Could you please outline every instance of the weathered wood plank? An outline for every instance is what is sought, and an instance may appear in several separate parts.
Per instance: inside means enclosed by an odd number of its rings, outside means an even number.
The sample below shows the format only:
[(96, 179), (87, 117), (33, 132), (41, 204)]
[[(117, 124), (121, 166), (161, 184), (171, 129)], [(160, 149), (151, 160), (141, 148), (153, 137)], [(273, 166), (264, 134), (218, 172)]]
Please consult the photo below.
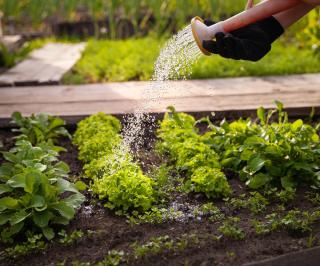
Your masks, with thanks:
[[(169, 90), (160, 93), (161, 98), (148, 104), (148, 111), (153, 113), (164, 112), (168, 105), (174, 105), (179, 111), (194, 112), (214, 111), (219, 112), (232, 110), (236, 111), (253, 110), (261, 106), (268, 108), (274, 108), (274, 100), (281, 100), (287, 108), (303, 108), (320, 107), (320, 74), (308, 74), (283, 77), (253, 78), (243, 78), (187, 81), (172, 82)], [(114, 83), (73, 86), (56, 86), (9, 88), (0, 88), (0, 118), (8, 118), (13, 111), (20, 111), (26, 115), (38, 112), (49, 112), (55, 115), (70, 116), (76, 116), (87, 115), (101, 111), (112, 114), (132, 113), (136, 108), (145, 106), (145, 95), (150, 86), (150, 82), (129, 82), (127, 83)]]
[(70, 70), (80, 57), (85, 45), (85, 43), (77, 44), (50, 43), (41, 48), (34, 51), (30, 54), (28, 58), (7, 71), (0, 76), (0, 86), (8, 86), (32, 84), (58, 84), (63, 75)]

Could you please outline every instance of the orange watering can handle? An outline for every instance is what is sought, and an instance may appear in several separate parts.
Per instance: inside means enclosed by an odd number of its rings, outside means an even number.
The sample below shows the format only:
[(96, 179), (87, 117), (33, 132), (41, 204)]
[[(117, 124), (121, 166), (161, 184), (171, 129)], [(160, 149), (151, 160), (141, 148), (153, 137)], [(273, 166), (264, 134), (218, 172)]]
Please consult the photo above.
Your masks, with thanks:
[(225, 32), (230, 32), (235, 30), (246, 26), (269, 17), (296, 6), (302, 2), (299, 0), (267, 0), (234, 16), (224, 21), (222, 26)]

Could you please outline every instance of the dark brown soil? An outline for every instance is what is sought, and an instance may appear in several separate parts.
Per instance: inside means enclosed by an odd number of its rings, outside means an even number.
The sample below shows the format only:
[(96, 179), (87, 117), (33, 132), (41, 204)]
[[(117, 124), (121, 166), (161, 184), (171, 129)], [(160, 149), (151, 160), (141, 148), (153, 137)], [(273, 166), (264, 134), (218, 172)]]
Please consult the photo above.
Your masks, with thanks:
[[(68, 265), (72, 265), (72, 262), (88, 262), (94, 264), (104, 259), (109, 250), (114, 249), (129, 252), (131, 244), (135, 242), (142, 243), (148, 242), (151, 237), (167, 235), (174, 239), (184, 234), (196, 233), (201, 242), (176, 253), (166, 251), (156, 255), (151, 255), (139, 260), (129, 259), (129, 265), (195, 265), (199, 266), (210, 265), (241, 265), (245, 263), (259, 260), (307, 248), (309, 235), (293, 236), (285, 231), (274, 232), (264, 236), (257, 236), (250, 222), (251, 217), (259, 218), (277, 210), (278, 204), (271, 203), (263, 214), (255, 216), (245, 209), (235, 211), (231, 209), (221, 200), (214, 203), (228, 216), (236, 215), (241, 218), (239, 225), (246, 233), (245, 240), (235, 240), (223, 237), (220, 241), (213, 240), (213, 236), (218, 234), (217, 227), (222, 223), (209, 221), (204, 216), (201, 220), (191, 218), (181, 222), (173, 222), (156, 225), (149, 224), (139, 225), (130, 225), (124, 217), (117, 216), (103, 207), (100, 203), (95, 203), (89, 192), (86, 192), (87, 200), (78, 212), (75, 218), (67, 228), (68, 233), (76, 230), (93, 231), (93, 233), (78, 240), (72, 245), (64, 246), (56, 242), (49, 245), (46, 251), (22, 257), (15, 260), (0, 261), (0, 265), (54, 265), (59, 262), (64, 262)], [(60, 145), (67, 148), (68, 152), (61, 155), (61, 159), (70, 165), (72, 176), (81, 176), (82, 163), (77, 158), (78, 153), (76, 148), (71, 144), (70, 140), (61, 140)], [(306, 189), (302, 189), (297, 192), (297, 198), (286, 207), (287, 210), (297, 208), (311, 211), (316, 208), (305, 199)], [(239, 181), (232, 173), (227, 173), (235, 196), (247, 192), (244, 184)], [(180, 203), (185, 203), (183, 208), (188, 209), (188, 204), (198, 204), (204, 202), (204, 196), (194, 194), (179, 199)], [(142, 162), (145, 170), (152, 164), (159, 164), (161, 160), (149, 151), (147, 151), (148, 156), (137, 155)], [(10, 137), (14, 135), (7, 130), (0, 130), (0, 139), (4, 144), (4, 149), (9, 149), (13, 143)], [(320, 224), (316, 224), (313, 229), (314, 244), (318, 245), (320, 237)], [(3, 161), (0, 155), (0, 163)]]

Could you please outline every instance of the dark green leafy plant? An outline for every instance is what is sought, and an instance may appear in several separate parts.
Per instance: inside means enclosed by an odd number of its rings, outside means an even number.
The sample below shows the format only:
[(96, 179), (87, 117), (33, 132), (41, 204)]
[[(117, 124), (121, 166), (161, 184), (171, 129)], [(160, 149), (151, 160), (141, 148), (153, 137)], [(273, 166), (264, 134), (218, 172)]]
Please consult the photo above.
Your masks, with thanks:
[(245, 232), (240, 228), (236, 224), (240, 222), (240, 218), (236, 217), (228, 217), (218, 229), (219, 232), (223, 234), (223, 235), (237, 240), (241, 240), (245, 238)]
[(32, 253), (30, 252), (35, 252), (39, 251), (44, 250), (47, 248), (47, 243), (43, 240), (43, 235), (39, 234), (34, 235), (30, 234), (27, 234), (27, 241), (23, 242), (24, 243), (17, 244), (12, 247), (7, 248), (1, 253), (0, 254), (0, 260), (6, 258), (14, 258), (14, 259), (20, 256), (22, 256)]
[(66, 225), (74, 217), (75, 209), (79, 207), (84, 200), (84, 196), (75, 188), (73, 184), (66, 180), (69, 171), (69, 167), (64, 162), (59, 162), (57, 158), (58, 154), (56, 147), (49, 143), (43, 143), (36, 147), (26, 140), (19, 140), (11, 151), (7, 152), (3, 152), (4, 158), (8, 161), (0, 166), (0, 219), (1, 237), (2, 241), (11, 241), (12, 237), (27, 230), (41, 233), (48, 239), (52, 239), (54, 235), (53, 225), (58, 224)]
[[(294, 122), (289, 122), (287, 113), (283, 111), (283, 106), (280, 102), (276, 102), (277, 106), (277, 110), (271, 110), (267, 112), (262, 108), (257, 109), (257, 114), (260, 121), (260, 125), (249, 120), (245, 121), (241, 119), (230, 124), (225, 121), (221, 122), (220, 127), (209, 125), (212, 131), (204, 135), (205, 142), (212, 147), (221, 156), (221, 164), (224, 168), (228, 168), (240, 173), (240, 177), (251, 189), (257, 189), (269, 185), (276, 187), (281, 187), (287, 190), (293, 189), (302, 184), (307, 184), (319, 186), (320, 182), (320, 170), (319, 166), (320, 156), (319, 150), (320, 144), (317, 128), (310, 125), (304, 124), (302, 120), (297, 120)], [(271, 122), (271, 117), (277, 113), (278, 118), (278, 122)]]
[(66, 137), (71, 138), (71, 136), (65, 128), (65, 121), (60, 118), (54, 117), (46, 113), (42, 113), (34, 115), (34, 114), (29, 117), (24, 117), (18, 112), (14, 112), (12, 115), (12, 123), (16, 124), (20, 128), (12, 130), (15, 132), (19, 132), (21, 134), (16, 138), (20, 139), (24, 139), (30, 141), (34, 145), (50, 140), (54, 142), (60, 137), (62, 136)]

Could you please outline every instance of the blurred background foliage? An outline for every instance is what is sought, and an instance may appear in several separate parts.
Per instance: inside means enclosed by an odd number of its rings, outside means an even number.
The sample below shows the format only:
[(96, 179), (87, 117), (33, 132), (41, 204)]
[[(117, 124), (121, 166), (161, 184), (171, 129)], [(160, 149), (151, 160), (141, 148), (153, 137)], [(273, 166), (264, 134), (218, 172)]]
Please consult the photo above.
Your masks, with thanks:
[(95, 24), (96, 31), (96, 35), (99, 35), (98, 26), (98, 21), (105, 21), (108, 29), (109, 37), (116, 38), (117, 27), (121, 21), (126, 20), (133, 28), (134, 32), (138, 35), (143, 33), (147, 30), (162, 34), (167, 31), (175, 31), (180, 28), (192, 17), (196, 14), (203, 17), (210, 17), (218, 20), (232, 15), (243, 9), (245, 5), (246, 0), (233, 0), (231, 1), (221, 0), (122, 0), (0, 0), (0, 8), (4, 14), (4, 23), (9, 24), (32, 25), (33, 28), (42, 27), (44, 23), (50, 24), (64, 21), (76, 21), (90, 17)]
[[(9, 67), (24, 58), (31, 50), (39, 47), (49, 41), (88, 41), (87, 47), (82, 56), (71, 72), (64, 77), (64, 83), (84, 83), (112, 81), (141, 80), (149, 79), (153, 71), (153, 63), (159, 54), (159, 50), (170, 36), (182, 28), (196, 15), (218, 21), (224, 19), (242, 11), (246, 4), (247, 0), (0, 0), (0, 9), (3, 13), (4, 33), (9, 34), (17, 34), (41, 36), (46, 36), (45, 40), (38, 40), (25, 43), (21, 50), (13, 54), (0, 47), (2, 51), (2, 65)], [(320, 72), (320, 12), (318, 8), (286, 31), (285, 35), (276, 43), (271, 53), (258, 63), (228, 60), (216, 56), (201, 59), (194, 69), (192, 78), (202, 78), (259, 75), (277, 75), (316, 72)]]

